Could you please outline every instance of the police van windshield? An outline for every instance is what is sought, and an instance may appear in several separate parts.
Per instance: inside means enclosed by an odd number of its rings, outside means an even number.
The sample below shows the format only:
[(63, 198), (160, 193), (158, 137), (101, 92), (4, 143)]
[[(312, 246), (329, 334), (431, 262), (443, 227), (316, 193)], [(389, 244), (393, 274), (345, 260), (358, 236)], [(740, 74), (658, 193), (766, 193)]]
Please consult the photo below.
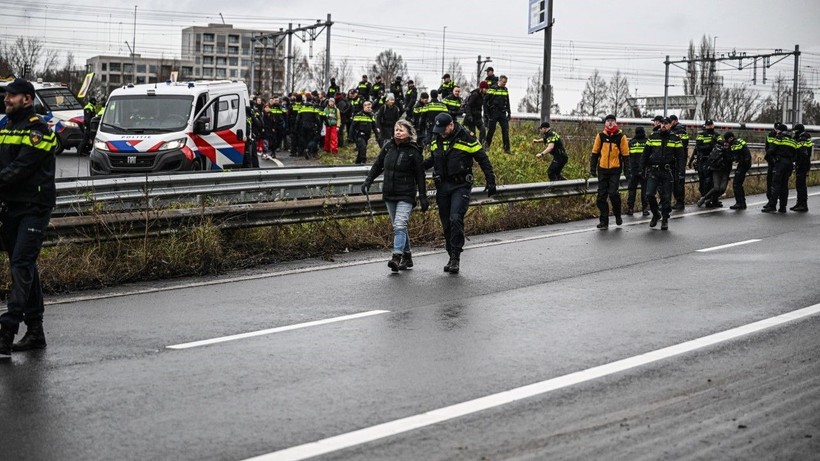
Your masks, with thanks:
[(186, 95), (130, 95), (128, 96), (113, 96), (108, 101), (100, 125), (100, 131), (112, 133), (120, 133), (124, 131), (141, 133), (150, 132), (171, 132), (183, 130), (188, 124), (194, 97)]
[(51, 112), (57, 111), (74, 110), (82, 110), (82, 106), (68, 88), (50, 88), (46, 89), (41, 89), (36, 92), (47, 110)]

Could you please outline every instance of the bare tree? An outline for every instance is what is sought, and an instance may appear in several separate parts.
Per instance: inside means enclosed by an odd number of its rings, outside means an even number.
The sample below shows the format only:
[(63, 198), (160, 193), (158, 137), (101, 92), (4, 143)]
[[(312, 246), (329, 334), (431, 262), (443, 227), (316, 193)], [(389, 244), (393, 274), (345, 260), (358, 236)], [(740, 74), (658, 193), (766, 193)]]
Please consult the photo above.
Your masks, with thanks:
[(377, 55), (375, 63), (370, 68), (368, 72), (369, 76), (375, 79), (376, 76), (381, 76), (384, 82), (393, 82), (396, 76), (405, 76), (409, 73), (402, 57), (391, 49), (383, 51)]
[(4, 58), (13, 74), (17, 76), (23, 76), (26, 65), (32, 73), (26, 77), (33, 78), (37, 76), (41, 76), (47, 72), (54, 70), (58, 59), (58, 51), (53, 48), (46, 48), (43, 41), (38, 38), (27, 38), (22, 36), (17, 38), (13, 44), (0, 43), (0, 53)]
[(311, 82), (310, 75), (310, 65), (307, 58), (303, 53), (299, 47), (293, 47), (293, 89), (296, 91), (307, 90)]
[(450, 74), (451, 78), (455, 85), (461, 87), (463, 91), (462, 95), (472, 90), (473, 88), (469, 82), (469, 79), (465, 78), (464, 72), (460, 62), (457, 58), (453, 58), (448, 65), (446, 69), (446, 73)]
[(710, 117), (717, 120), (740, 122), (751, 122), (757, 115), (763, 106), (763, 102), (758, 92), (753, 90), (744, 84), (740, 84), (729, 88), (723, 87), (720, 92), (714, 95), (712, 113)]
[(787, 84), (786, 79), (782, 74), (778, 74), (772, 84), (771, 94), (763, 101), (761, 111), (756, 121), (763, 123), (767, 123), (782, 122), (784, 109), (786, 103), (786, 99), (790, 97), (791, 87)]
[(348, 58), (344, 57), (335, 64), (331, 73), (331, 77), (335, 76), (337, 84), (343, 92), (351, 87), (355, 82), (353, 76), (353, 70)]
[(587, 81), (584, 89), (582, 93), (581, 100), (576, 108), (571, 115), (587, 115), (604, 117), (607, 88), (607, 84), (596, 68)]
[[(684, 91), (686, 95), (704, 96), (702, 107), (704, 118), (714, 118), (717, 110), (715, 99), (719, 99), (722, 91), (722, 79), (717, 72), (716, 64), (714, 60), (715, 52), (713, 45), (713, 39), (704, 35), (697, 52), (693, 41), (690, 41), (689, 49), (687, 55), (688, 63), (686, 76), (684, 80)], [(692, 118), (695, 114), (689, 114), (687, 118)]]
[[(526, 92), (525, 97), (520, 100), (517, 111), (527, 113), (540, 113), (542, 102), (542, 92), (541, 90), (543, 78), (543, 74), (539, 66), (538, 72), (528, 79), (528, 86)], [(553, 88), (550, 88), (550, 99), (551, 101), (550, 114), (560, 114), (560, 108), (555, 102), (554, 93)]]
[(606, 103), (608, 111), (618, 117), (625, 116), (631, 113), (631, 107), (627, 101), (630, 96), (629, 87), (629, 83), (626, 77), (618, 69), (611, 79), (606, 91)]

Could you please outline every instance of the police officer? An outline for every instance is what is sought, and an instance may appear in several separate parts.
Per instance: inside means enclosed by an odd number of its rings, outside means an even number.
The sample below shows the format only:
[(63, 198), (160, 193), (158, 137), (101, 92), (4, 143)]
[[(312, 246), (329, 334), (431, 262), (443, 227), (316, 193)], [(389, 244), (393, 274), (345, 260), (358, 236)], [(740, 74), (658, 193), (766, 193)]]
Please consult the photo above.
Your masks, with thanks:
[(300, 144), (297, 150), (298, 153), (305, 152), (305, 158), (310, 159), (318, 156), (318, 144), (322, 126), (322, 112), (316, 104), (314, 99), (310, 93), (306, 93), (304, 103), (300, 108), (296, 119), (296, 123), (298, 131)]
[(434, 128), (437, 115), (441, 113), (448, 113), (448, 109), (446, 105), (438, 99), (438, 93), (435, 89), (430, 91), (430, 101), (424, 107), (422, 112), (425, 120), (424, 124), (427, 128), (422, 145), (423, 147), (431, 143), (435, 136), (432, 130)]
[(685, 207), (685, 182), (686, 164), (688, 156), (688, 152), (689, 136), (686, 130), (685, 126), (679, 124), (677, 115), (672, 114), (669, 118), (672, 122), (671, 127), (671, 131), (680, 138), (682, 145), (682, 149), (679, 153), (679, 158), (676, 159), (676, 173), (673, 178), (674, 179), (673, 194), (675, 201), (672, 210), (683, 210)]
[(451, 80), (450, 74), (443, 74), (442, 80), (443, 80), (438, 90), (438, 92), (443, 101), (445, 99), (450, 95), (451, 95), (455, 86), (455, 82)]
[(354, 136), (357, 150), (356, 164), (366, 164), (366, 158), (367, 144), (372, 133), (375, 133), (378, 140), (379, 133), (376, 122), (375, 116), (372, 110), (372, 103), (369, 101), (364, 101), (362, 111), (358, 112), (353, 118), (350, 133)]
[(744, 182), (746, 175), (751, 167), (752, 163), (751, 153), (745, 140), (735, 137), (734, 132), (728, 131), (723, 136), (725, 142), (734, 155), (733, 160), (737, 165), (733, 179), (733, 190), (736, 203), (729, 208), (736, 210), (744, 210), (747, 208), (745, 198)]
[[(44, 236), (56, 199), (55, 174), (55, 156), (56, 136), (36, 113), (32, 105), (35, 95), (34, 87), (30, 82), (18, 78), (6, 86), (4, 101), (8, 122), (0, 131), (0, 200), (4, 205), (0, 213), (0, 240), (8, 255), (12, 284), (7, 300), (8, 311), (0, 315), (0, 358), (10, 358), (11, 352), (46, 348), (46, 342), (43, 327), (44, 306), (37, 262)], [(26, 322), (27, 332), (18, 343), (12, 343), (21, 322)]]
[(335, 98), (336, 94), (338, 94), (340, 89), (336, 82), (336, 81), (335, 77), (334, 77), (330, 79), (330, 83), (328, 89), (326, 93), (327, 98)]
[[(404, 100), (405, 115), (406, 119), (410, 120), (414, 120), (414, 108), (416, 104), (418, 96), (418, 93), (413, 80), (409, 80), (407, 83), (408, 87), (403, 96)], [(397, 94), (396, 97), (400, 97)]]
[(394, 82), (390, 84), (389, 92), (392, 93), (396, 101), (395, 103), (398, 108), (400, 112), (404, 113), (404, 106), (403, 102), (404, 100), (402, 80), (402, 76), (396, 76)]
[(370, 100), (372, 86), (368, 81), (368, 77), (366, 74), (362, 76), (362, 80), (358, 84), (357, 89), (359, 97), (364, 101)]
[[(377, 75), (374, 82), (371, 87), (371, 93), (373, 100), (375, 100), (384, 93), (386, 89), (383, 84), (381, 75)], [(374, 111), (378, 108), (374, 107)]]
[(455, 119), (453, 120), (458, 120), (458, 116), (462, 113), (463, 100), (461, 96), (461, 89), (459, 86), (455, 86), (452, 90), (452, 93), (446, 97), (442, 101), (448, 109), (448, 113)]
[(502, 133), (503, 149), (505, 153), (510, 154), (509, 123), (511, 113), (508, 89), (506, 88), (507, 77), (502, 75), (499, 79), (498, 85), (489, 89), (487, 93), (488, 126), (488, 130), (486, 138), (486, 144), (488, 148), (492, 144), (492, 140), (496, 129), (496, 125), (500, 124)]
[(472, 165), (475, 160), (484, 173), (488, 198), (496, 193), (495, 177), (491, 163), (480, 143), (462, 127), (456, 123), (447, 112), (437, 114), (432, 131), (436, 136), (431, 146), (431, 156), (424, 160), (424, 169), (434, 168), (434, 177), (436, 184), (436, 201), (445, 238), (449, 261), (444, 267), (444, 271), (455, 275), (460, 269), (460, 258), (465, 240), (464, 229), (464, 217), (468, 208), (473, 181)]
[(482, 115), (484, 105), (485, 95), (490, 87), (486, 81), (479, 82), (479, 87), (471, 91), (465, 103), (465, 108), (464, 127), (475, 136), (478, 130), (478, 138), (480, 143), (484, 144), (486, 135), (486, 130)]
[(773, 163), (773, 167), (771, 189), (769, 200), (762, 210), (763, 212), (768, 213), (777, 211), (781, 213), (787, 213), (788, 189), (788, 180), (794, 168), (794, 161), (797, 148), (797, 142), (795, 141), (785, 125), (781, 123), (775, 129), (776, 133), (770, 144), (771, 156)]
[(532, 143), (542, 143), (546, 146), (544, 150), (535, 156), (540, 159), (548, 154), (552, 154), (553, 159), (547, 171), (547, 175), (550, 181), (557, 181), (566, 179), (561, 173), (563, 168), (568, 161), (568, 157), (559, 134), (550, 128), (550, 122), (541, 122), (539, 129), (542, 138), (535, 138)]
[(646, 197), (646, 177), (640, 167), (640, 162), (645, 150), (647, 140), (644, 127), (636, 127), (634, 137), (630, 139), (628, 144), (630, 153), (627, 167), (630, 171), (628, 183), (627, 208), (626, 214), (630, 216), (634, 216), (634, 212), (638, 186), (641, 190), (640, 197), (643, 217), (649, 215), (648, 203)]
[(93, 140), (91, 137), (91, 120), (95, 117), (97, 112), (96, 103), (97, 103), (95, 98), (91, 97), (87, 101), (83, 108), (83, 140), (81, 145), (78, 149), (79, 153), (82, 154), (89, 153), (93, 145)]
[(712, 173), (707, 164), (707, 160), (712, 151), (719, 143), (719, 137), (714, 128), (714, 122), (711, 120), (706, 120), (703, 126), (703, 130), (697, 134), (695, 148), (688, 162), (688, 168), (693, 168), (697, 171), (699, 182), (699, 193), (702, 198), (713, 187), (712, 180)]
[(801, 212), (808, 212), (807, 201), (807, 175), (811, 165), (811, 157), (813, 149), (813, 145), (810, 134), (805, 131), (805, 127), (801, 124), (796, 124), (794, 127), (794, 137), (797, 145), (796, 149), (795, 166), (795, 187), (797, 195), (797, 202), (795, 206), (790, 208), (792, 211)]
[[(683, 151), (683, 142), (677, 135), (672, 132), (672, 122), (670, 118), (664, 117), (661, 122), (659, 131), (651, 135), (647, 141), (645, 150), (641, 158), (640, 167), (647, 178), (647, 189), (646, 196), (653, 216), (650, 221), (649, 226), (654, 228), (662, 217), (661, 230), (667, 230), (669, 216), (672, 208), (671, 201), (674, 178), (677, 173), (675, 166)], [(660, 211), (657, 198), (656, 194), (660, 194)]]

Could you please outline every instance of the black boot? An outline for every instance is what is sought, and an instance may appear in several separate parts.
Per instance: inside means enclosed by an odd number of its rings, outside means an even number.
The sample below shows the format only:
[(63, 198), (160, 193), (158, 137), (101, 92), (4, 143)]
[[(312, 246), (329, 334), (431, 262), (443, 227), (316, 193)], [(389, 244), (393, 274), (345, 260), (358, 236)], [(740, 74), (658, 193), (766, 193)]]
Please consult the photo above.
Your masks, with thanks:
[(43, 329), (42, 322), (38, 321), (31, 324), (27, 324), (27, 331), (20, 341), (12, 345), (12, 350), (16, 352), (19, 351), (24, 351), (36, 349), (42, 349), (46, 348), (46, 341)]
[(11, 357), (13, 339), (15, 335), (11, 331), (4, 328), (0, 329), (0, 359), (9, 358)]
[(808, 208), (806, 203), (799, 203), (789, 209), (796, 212), (808, 212)]
[(394, 253), (392, 256), (391, 260), (388, 262), (388, 266), (391, 268), (392, 272), (398, 272), (399, 270), (399, 266), (401, 261), (402, 255), (401, 253)]
[(668, 230), (668, 220), (667, 218), (663, 218), (661, 222), (661, 230)]
[(448, 264), (449, 268), (449, 273), (452, 274), (456, 274), (459, 272), (460, 268), (460, 255), (457, 253), (453, 253)]
[(451, 264), (453, 260), (453, 254), (449, 252), (448, 253), (449, 259), (447, 264), (443, 267), (444, 272), (450, 272), (451, 266)]
[(399, 270), (405, 270), (409, 268), (412, 268), (414, 264), (413, 263), (411, 252), (404, 252), (402, 256), (402, 258), (399, 264)]
[(661, 215), (659, 214), (653, 214), (653, 216), (650, 221), (649, 226), (654, 228), (657, 224), (661, 217)]

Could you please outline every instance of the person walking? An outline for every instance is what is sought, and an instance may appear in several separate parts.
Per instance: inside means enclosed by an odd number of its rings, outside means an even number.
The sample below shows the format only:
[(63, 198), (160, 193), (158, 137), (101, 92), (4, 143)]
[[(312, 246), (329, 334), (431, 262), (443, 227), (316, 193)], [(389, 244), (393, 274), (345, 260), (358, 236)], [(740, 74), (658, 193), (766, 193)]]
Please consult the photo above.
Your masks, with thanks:
[(393, 137), (385, 143), (373, 164), (361, 188), (363, 194), (368, 194), (373, 181), (384, 172), (384, 181), (382, 187), (382, 196), (392, 224), (394, 233), (392, 255), (388, 265), (393, 273), (414, 267), (408, 230), (408, 223), (412, 209), (415, 205), (417, 190), (421, 212), (426, 212), (429, 207), (429, 202), (426, 193), (425, 170), (423, 166), (423, 155), (421, 147), (417, 143), (416, 131), (408, 120), (398, 120), (393, 129)]
[(418, 93), (413, 80), (409, 80), (407, 83), (408, 87), (403, 96), (404, 100), (405, 118), (408, 120), (413, 120), (414, 116), (414, 108), (416, 104), (418, 96)]
[(324, 148), (323, 150), (332, 154), (338, 154), (338, 130), (341, 125), (341, 114), (338, 108), (336, 107), (335, 98), (329, 98), (327, 101), (327, 105), (323, 110), (323, 114), (322, 118), (325, 129)]
[(628, 183), (627, 208), (626, 215), (633, 216), (635, 208), (638, 187), (640, 187), (640, 200), (643, 217), (650, 215), (646, 196), (646, 177), (640, 167), (641, 158), (645, 150), (647, 140), (644, 127), (636, 127), (634, 137), (629, 140), (629, 161), (627, 167), (630, 171)]
[[(669, 118), (665, 117), (661, 120), (660, 129), (649, 137), (646, 143), (646, 147), (640, 161), (640, 167), (647, 179), (647, 190), (646, 195), (652, 214), (649, 226), (653, 228), (657, 225), (658, 221), (662, 219), (661, 230), (667, 230), (669, 217), (672, 209), (672, 198), (674, 179), (676, 172), (676, 164), (682, 156), (683, 146), (682, 140), (671, 131), (672, 122)], [(660, 210), (658, 201), (656, 195), (660, 195)]]
[[(45, 121), (37, 115), (33, 106), (36, 91), (29, 81), (19, 78), (14, 80), (5, 87), (4, 106), (8, 117), (6, 125), (0, 129), (0, 200), (4, 205), (0, 213), (0, 241), (8, 256), (11, 280), (11, 289), (7, 296), (7, 311), (0, 315), (0, 359), (11, 357), (11, 352), (46, 348), (46, 340), (43, 328), (44, 304), (37, 262), (56, 198), (55, 174), (56, 166), (55, 149), (57, 142), (56, 136)], [(12, 343), (18, 331), (20, 323), (25, 323), (27, 328), (25, 335), (18, 343)]]
[(376, 114), (376, 120), (380, 132), (379, 145), (382, 146), (391, 139), (391, 136), (394, 136), (394, 126), (401, 116), (401, 112), (396, 104), (395, 97), (391, 94), (386, 97), (386, 102), (383, 106), (379, 108)]
[(474, 178), (472, 168), (474, 161), (478, 163), (484, 174), (486, 181), (485, 189), (489, 198), (496, 193), (496, 180), (490, 160), (479, 142), (461, 126), (457, 124), (449, 114), (445, 112), (436, 116), (432, 132), (436, 135), (431, 145), (431, 154), (424, 162), (424, 169), (434, 168), (434, 177), (436, 185), (436, 201), (450, 261), (444, 267), (444, 271), (456, 275), (460, 270), (460, 258), (465, 240), (464, 225), (464, 217), (468, 209)]
[(599, 223), (596, 228), (603, 230), (608, 229), (610, 212), (609, 202), (612, 206), (612, 212), (615, 216), (616, 223), (619, 227), (622, 223), (621, 210), (621, 200), (619, 189), (622, 170), (622, 157), (629, 157), (629, 144), (626, 136), (618, 127), (615, 116), (610, 114), (605, 117), (605, 124), (603, 130), (596, 135), (593, 145), (590, 163), (590, 176), (597, 177), (598, 181), (597, 197), (596, 201), (599, 211)]
[(550, 181), (566, 180), (561, 173), (568, 160), (568, 156), (558, 133), (551, 129), (549, 122), (542, 122), (539, 128), (540, 133), (542, 137), (534, 139), (532, 143), (543, 143), (546, 148), (535, 156), (539, 159), (549, 154), (552, 154), (553, 159), (547, 171), (547, 175)]

